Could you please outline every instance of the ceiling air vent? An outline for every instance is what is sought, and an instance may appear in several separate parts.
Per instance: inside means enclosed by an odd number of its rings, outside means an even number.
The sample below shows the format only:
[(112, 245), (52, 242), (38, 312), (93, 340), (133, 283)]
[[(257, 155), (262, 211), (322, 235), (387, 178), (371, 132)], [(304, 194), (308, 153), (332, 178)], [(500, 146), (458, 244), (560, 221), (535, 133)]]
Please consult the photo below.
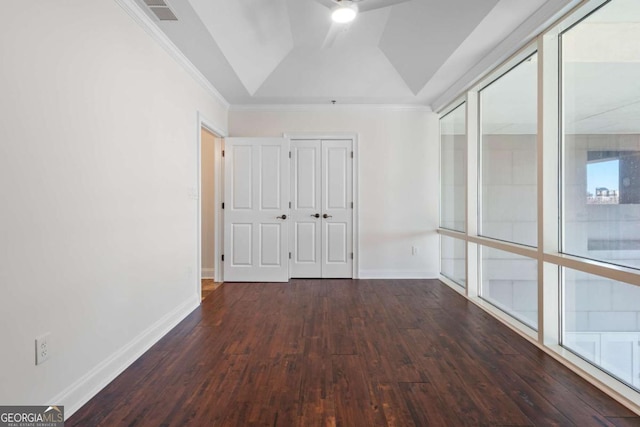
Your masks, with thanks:
[(177, 17), (169, 7), (164, 0), (144, 0), (146, 4), (150, 9), (156, 16), (160, 21), (177, 21)]

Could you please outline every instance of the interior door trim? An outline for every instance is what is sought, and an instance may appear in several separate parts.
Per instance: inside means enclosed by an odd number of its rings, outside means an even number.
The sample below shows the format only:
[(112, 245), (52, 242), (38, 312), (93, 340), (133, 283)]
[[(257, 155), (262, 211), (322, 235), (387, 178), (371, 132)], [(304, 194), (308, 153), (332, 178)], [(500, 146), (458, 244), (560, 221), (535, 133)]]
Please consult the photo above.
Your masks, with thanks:
[[(343, 140), (350, 139), (352, 142), (353, 160), (352, 169), (352, 195), (354, 204), (352, 212), (352, 234), (353, 250), (352, 279), (359, 279), (359, 261), (360, 251), (359, 228), (359, 209), (360, 205), (359, 184), (359, 146), (358, 141), (359, 137), (358, 133), (341, 132), (301, 133), (286, 132), (282, 135), (291, 141), (296, 140)], [(291, 268), (289, 268), (289, 278), (291, 278)]]

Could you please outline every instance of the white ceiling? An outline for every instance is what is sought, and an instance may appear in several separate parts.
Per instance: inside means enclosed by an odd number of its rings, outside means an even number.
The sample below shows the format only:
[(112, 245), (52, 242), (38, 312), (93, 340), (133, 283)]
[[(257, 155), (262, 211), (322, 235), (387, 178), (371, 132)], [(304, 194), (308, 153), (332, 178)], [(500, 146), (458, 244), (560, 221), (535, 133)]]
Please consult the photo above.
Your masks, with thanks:
[(157, 21), (141, 0), (136, 0), (141, 9), (156, 21), (159, 27), (232, 105), (253, 104), (291, 104), (328, 103), (333, 99), (346, 104), (416, 104), (429, 105), (546, 2), (546, 0), (413, 0), (359, 14), (355, 21), (339, 32), (333, 43), (327, 43), (327, 36), (331, 28), (330, 9), (315, 0), (166, 0), (178, 17), (178, 21)]

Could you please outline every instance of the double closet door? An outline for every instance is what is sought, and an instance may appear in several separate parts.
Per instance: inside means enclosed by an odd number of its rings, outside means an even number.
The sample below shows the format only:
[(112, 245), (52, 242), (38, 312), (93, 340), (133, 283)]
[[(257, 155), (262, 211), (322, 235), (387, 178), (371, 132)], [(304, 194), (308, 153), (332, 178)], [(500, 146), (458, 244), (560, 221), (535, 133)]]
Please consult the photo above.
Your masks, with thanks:
[(312, 277), (317, 278), (351, 278), (353, 259), (353, 213), (352, 180), (353, 157), (352, 152), (352, 140), (291, 140), (291, 202), (290, 242), (289, 246), (291, 254), (290, 267), (290, 276), (294, 278)]

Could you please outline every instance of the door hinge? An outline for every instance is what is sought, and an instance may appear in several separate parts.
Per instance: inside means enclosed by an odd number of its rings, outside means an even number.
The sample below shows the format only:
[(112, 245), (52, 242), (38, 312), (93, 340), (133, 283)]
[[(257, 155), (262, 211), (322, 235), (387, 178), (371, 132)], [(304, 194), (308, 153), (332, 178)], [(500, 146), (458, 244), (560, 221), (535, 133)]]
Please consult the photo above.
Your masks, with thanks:
[(222, 202), (222, 209), (225, 209), (225, 204), (226, 203)]
[(289, 253), (289, 259), (293, 258), (292, 257), (292, 253), (290, 251)]
[(222, 157), (225, 157), (225, 150), (222, 150)]
[(354, 206), (354, 202), (351, 202), (351, 207), (353, 210)]
[(291, 201), (290, 203), (289, 201), (289, 209), (291, 209), (292, 205)]
[(222, 254), (221, 259), (223, 263), (224, 261), (224, 254)]
[(350, 156), (351, 154), (351, 158), (354, 158), (354, 153), (352, 150)]
[(292, 155), (290, 150), (289, 153), (289, 157), (291, 160)]
[(354, 259), (354, 254), (355, 253), (351, 252), (350, 257), (352, 259)]

